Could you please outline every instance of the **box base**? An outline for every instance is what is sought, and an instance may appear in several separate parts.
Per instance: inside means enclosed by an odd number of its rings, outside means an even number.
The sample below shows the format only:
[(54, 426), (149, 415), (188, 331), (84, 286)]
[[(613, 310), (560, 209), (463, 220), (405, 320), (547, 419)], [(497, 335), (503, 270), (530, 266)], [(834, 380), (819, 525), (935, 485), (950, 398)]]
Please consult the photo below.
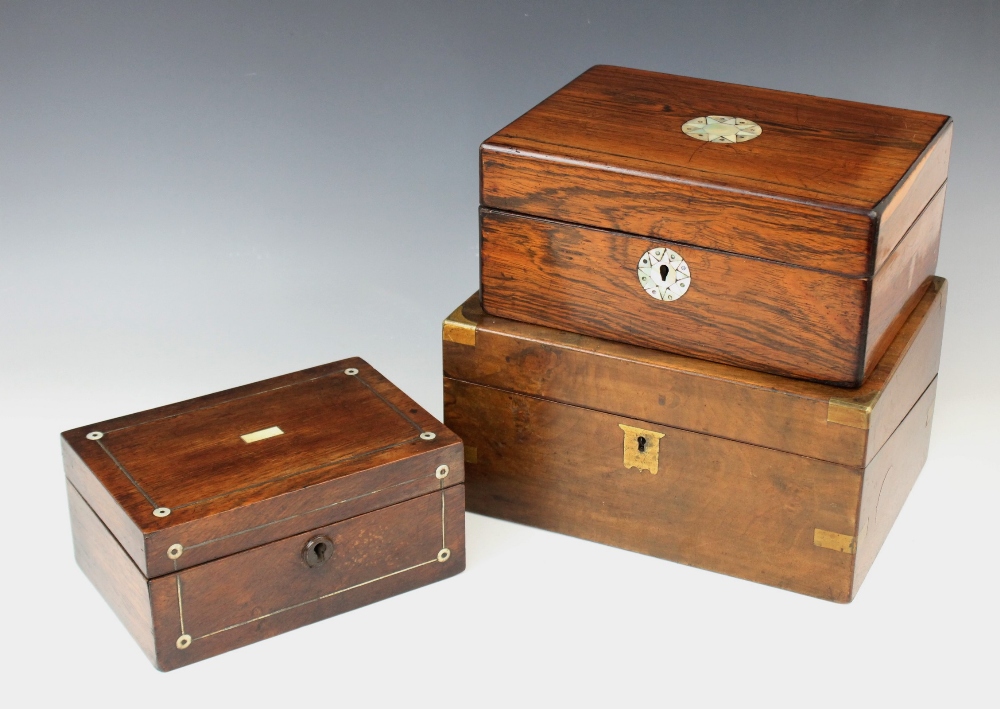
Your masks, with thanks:
[[(445, 421), (465, 441), (468, 510), (606, 544), (837, 602), (852, 600), (926, 459), (936, 380), (932, 382), (881, 450), (865, 468), (852, 467), (632, 419), (445, 378)], [(623, 429), (647, 430), (659, 439), (657, 472), (645, 469), (623, 449)]]
[[(458, 485), (198, 566), (151, 579), (145, 577), (75, 488), (67, 483), (76, 558), (79, 565), (158, 669), (169, 670), (456, 575), (465, 569), (464, 485)], [(307, 543), (321, 535), (333, 546), (328, 559), (310, 568), (301, 553)]]

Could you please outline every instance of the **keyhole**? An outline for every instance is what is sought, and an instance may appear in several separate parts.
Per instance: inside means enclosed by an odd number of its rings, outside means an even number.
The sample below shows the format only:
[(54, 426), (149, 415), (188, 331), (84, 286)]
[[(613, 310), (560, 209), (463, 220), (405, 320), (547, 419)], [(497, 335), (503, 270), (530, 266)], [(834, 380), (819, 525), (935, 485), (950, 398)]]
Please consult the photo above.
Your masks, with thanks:
[(332, 556), (333, 545), (330, 539), (323, 534), (310, 540), (302, 550), (301, 557), (308, 567), (315, 567), (325, 562), (328, 556)]
[(646, 441), (645, 437), (640, 436), (637, 440), (638, 446), (638, 450), (640, 453), (645, 452)]
[(665, 282), (667, 279), (669, 271), (669, 267), (665, 264), (661, 264), (659, 268), (659, 272), (661, 277), (661, 280)]

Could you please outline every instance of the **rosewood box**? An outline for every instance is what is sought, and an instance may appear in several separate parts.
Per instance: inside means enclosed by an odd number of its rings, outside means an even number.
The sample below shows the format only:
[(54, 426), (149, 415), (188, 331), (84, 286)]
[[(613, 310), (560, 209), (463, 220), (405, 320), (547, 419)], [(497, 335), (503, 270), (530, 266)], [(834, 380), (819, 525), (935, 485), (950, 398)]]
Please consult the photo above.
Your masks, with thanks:
[(445, 421), (465, 442), (468, 510), (599, 542), (839, 602), (853, 600), (927, 457), (946, 298), (946, 281), (934, 279), (864, 385), (854, 390), (795, 380), (484, 315), (475, 295), (443, 323)]
[(492, 315), (787, 376), (856, 387), (875, 367), (935, 271), (953, 126), (946, 116), (607, 66), (592, 68), (484, 142), (481, 147), (481, 293), (483, 310)]
[(79, 564), (157, 668), (168, 670), (460, 573), (465, 567), (463, 457), (461, 440), (362, 360), (354, 358), (65, 432), (62, 439), (76, 558)]

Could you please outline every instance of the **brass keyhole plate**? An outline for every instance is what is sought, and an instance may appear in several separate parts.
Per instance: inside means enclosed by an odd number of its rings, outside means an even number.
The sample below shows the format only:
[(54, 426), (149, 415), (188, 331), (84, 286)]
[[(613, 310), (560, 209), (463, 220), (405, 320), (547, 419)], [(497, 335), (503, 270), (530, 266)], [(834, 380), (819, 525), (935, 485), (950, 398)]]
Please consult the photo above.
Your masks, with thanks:
[(658, 300), (674, 301), (684, 296), (691, 287), (691, 273), (686, 261), (676, 252), (664, 246), (646, 251), (639, 260), (637, 274), (641, 287), (652, 297)]
[(665, 434), (635, 427), (624, 424), (619, 424), (619, 428), (624, 432), (623, 464), (626, 469), (633, 468), (640, 470), (647, 470), (654, 475), (658, 473), (660, 440)]

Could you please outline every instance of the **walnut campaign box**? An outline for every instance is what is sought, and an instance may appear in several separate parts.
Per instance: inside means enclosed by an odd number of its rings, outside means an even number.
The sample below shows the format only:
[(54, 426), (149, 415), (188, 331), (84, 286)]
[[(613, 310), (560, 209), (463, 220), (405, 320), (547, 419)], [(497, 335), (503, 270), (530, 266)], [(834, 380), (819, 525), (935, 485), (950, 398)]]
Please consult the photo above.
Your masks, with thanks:
[(463, 456), (461, 440), (363, 361), (354, 358), (65, 432), (62, 437), (76, 560), (154, 664), (166, 671), (457, 574), (465, 568)]
[(946, 299), (946, 281), (935, 278), (864, 386), (852, 390), (766, 374), (484, 315), (474, 295), (443, 323), (445, 423), (465, 441), (468, 510), (587, 539), (835, 601), (853, 600), (914, 482), (927, 455)]
[(946, 116), (606, 66), (594, 67), (485, 141), (481, 147), (481, 298), (487, 314), (792, 377), (855, 387), (872, 371), (936, 270), (953, 124)]

